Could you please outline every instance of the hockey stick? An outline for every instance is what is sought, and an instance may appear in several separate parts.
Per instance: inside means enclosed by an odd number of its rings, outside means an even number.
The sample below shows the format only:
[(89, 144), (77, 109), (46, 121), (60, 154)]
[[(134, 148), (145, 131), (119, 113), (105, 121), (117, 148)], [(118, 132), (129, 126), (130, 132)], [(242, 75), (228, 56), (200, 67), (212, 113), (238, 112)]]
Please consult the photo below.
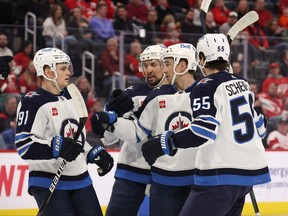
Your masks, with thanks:
[[(76, 140), (79, 138), (87, 120), (88, 116), (86, 105), (82, 96), (78, 89), (74, 84), (67, 85), (67, 89), (72, 99), (75, 103), (75, 107), (79, 116), (79, 122), (77, 131), (73, 139)], [(48, 193), (42, 203), (37, 214), (37, 216), (38, 216), (42, 215), (55, 189), (62, 174), (67, 163), (65, 159), (64, 158), (59, 168), (56, 173), (50, 186), (49, 185), (49, 189)]]
[(229, 44), (231, 44), (233, 39), (237, 36), (238, 33), (247, 27), (255, 22), (259, 19), (259, 16), (256, 11), (251, 11), (246, 14), (233, 25), (229, 30), (227, 34), (227, 36)]
[(252, 189), (249, 194), (251, 199), (254, 211), (256, 216), (260, 216), (260, 213), (256, 199), (255, 194), (253, 190), (254, 189)]
[(213, 0), (203, 0), (200, 7), (200, 20), (202, 28), (203, 33), (205, 34), (207, 33), (206, 18), (207, 13), (211, 2)]

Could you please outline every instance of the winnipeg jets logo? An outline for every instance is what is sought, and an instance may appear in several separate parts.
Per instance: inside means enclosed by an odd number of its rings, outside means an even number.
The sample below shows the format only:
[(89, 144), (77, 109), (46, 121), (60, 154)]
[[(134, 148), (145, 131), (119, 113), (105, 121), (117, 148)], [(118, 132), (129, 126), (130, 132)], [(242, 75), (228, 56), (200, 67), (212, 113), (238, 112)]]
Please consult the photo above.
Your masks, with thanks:
[[(62, 122), (60, 134), (61, 135), (65, 137), (74, 138), (75, 134), (76, 135), (78, 127), (78, 121), (74, 119), (66, 119)], [(82, 132), (79, 139), (78, 140), (82, 142), (83, 139), (84, 141), (84, 133)]]
[(204, 78), (200, 80), (197, 84), (198, 85), (203, 84), (207, 84), (208, 82), (214, 80), (209, 78), (208, 78)]
[(172, 130), (177, 131), (182, 129), (188, 126), (191, 121), (191, 114), (187, 112), (178, 112), (171, 114), (167, 119), (167, 120), (165, 124), (165, 130)]
[(38, 96), (40, 95), (35, 92), (35, 91), (31, 91), (27, 93), (24, 97), (27, 97), (32, 98), (34, 96)]

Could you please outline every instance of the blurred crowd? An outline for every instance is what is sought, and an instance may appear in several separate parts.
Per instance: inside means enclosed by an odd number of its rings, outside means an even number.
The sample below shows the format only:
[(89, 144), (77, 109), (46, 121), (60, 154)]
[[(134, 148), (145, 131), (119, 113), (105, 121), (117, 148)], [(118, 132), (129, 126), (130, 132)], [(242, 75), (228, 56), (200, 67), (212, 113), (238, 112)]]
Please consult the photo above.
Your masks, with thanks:
[[(14, 134), (16, 106), (22, 95), (37, 88), (39, 84), (32, 61), (34, 52), (32, 38), (24, 39), (24, 33), (25, 13), (30, 12), (36, 15), (37, 21), (37, 49), (54, 45), (61, 48), (71, 56), (74, 68), (76, 72), (73, 80), (81, 92), (91, 113), (102, 110), (106, 99), (112, 91), (111, 86), (120, 87), (120, 81), (119, 76), (120, 72), (119, 39), (120, 32), (125, 32), (124, 42), (125, 46), (123, 59), (124, 63), (124, 73), (126, 85), (145, 82), (142, 74), (138, 69), (138, 58), (143, 49), (149, 45), (161, 43), (167, 46), (178, 43), (187, 42), (195, 45), (202, 32), (199, 16), (201, 0), (126, 0), (122, 1), (102, 0), (22, 0), (6, 1), (0, 0), (0, 56), (7, 55), (14, 56), (14, 60), (11, 64), (11, 72), (7, 80), (0, 81), (0, 149), (14, 149)], [(241, 32), (237, 40), (232, 43), (231, 65), (234, 73), (247, 79), (256, 96), (256, 105), (259, 112), (263, 113), (268, 118), (268, 134), (265, 141), (266, 147), (272, 149), (288, 149), (288, 14), (288, 0), (283, 0), (213, 0), (207, 15), (206, 23), (208, 32), (213, 33), (220, 32), (226, 34), (231, 27), (249, 11), (254, 10), (259, 14), (259, 20)], [(96, 55), (96, 68), (95, 72), (96, 82), (91, 84), (90, 78), (80, 76), (82, 68), (81, 55), (86, 49)], [(244, 74), (244, 55), (248, 55), (248, 73)], [(244, 39), (248, 39), (248, 52), (245, 52), (243, 43)], [(91, 126), (87, 122), (87, 132), (91, 132)], [(91, 134), (91, 140), (95, 137)]]

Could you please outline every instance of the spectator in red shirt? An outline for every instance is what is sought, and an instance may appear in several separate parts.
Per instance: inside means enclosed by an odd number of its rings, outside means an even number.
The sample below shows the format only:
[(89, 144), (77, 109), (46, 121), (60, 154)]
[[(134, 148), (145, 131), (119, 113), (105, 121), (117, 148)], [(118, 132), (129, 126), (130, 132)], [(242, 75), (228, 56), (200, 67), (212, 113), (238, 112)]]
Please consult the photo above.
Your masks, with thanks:
[(36, 70), (34, 66), (33, 61), (31, 60), (28, 65), (27, 69), (24, 72), (20, 77), (18, 81), (19, 86), (20, 90), (20, 93), (23, 95), (31, 91), (33, 91), (37, 89), (39, 85), (39, 81), (36, 74)]
[(2, 132), (10, 128), (11, 128), (11, 123), (15, 122), (17, 106), (18, 104), (18, 99), (16, 94), (7, 94), (6, 98), (5, 96), (4, 106), (4, 110), (1, 112), (0, 113), (0, 132)]
[(268, 147), (272, 149), (273, 150), (288, 150), (288, 119), (286, 118), (281, 118), (277, 126), (277, 129), (268, 134), (267, 143)]
[(262, 28), (263, 28), (263, 30), (269, 25), (273, 18), (273, 16), (271, 12), (269, 10), (265, 9), (265, 0), (256, 0), (254, 10), (258, 13), (259, 17), (259, 19), (256, 23)]
[(141, 23), (146, 23), (147, 19), (148, 12), (148, 8), (144, 3), (142, 0), (130, 0), (126, 7), (128, 12), (128, 19), (132, 19)]
[[(19, 70), (20, 75), (27, 69), (28, 65), (32, 58), (33, 51), (32, 42), (28, 40), (24, 41), (23, 41), (18, 52), (14, 55), (14, 60), (16, 65), (17, 71)], [(18, 75), (15, 69), (14, 70), (15, 74)]]
[(283, 9), (283, 11), (282, 15), (280, 15), (278, 22), (279, 26), (280, 26), (286, 29), (287, 31), (288, 29), (288, 7), (287, 7)]
[(288, 0), (279, 0), (278, 5), (278, 9), (279, 15), (282, 15), (283, 14), (283, 10), (287, 7), (288, 7)]
[(267, 78), (263, 81), (262, 86), (262, 92), (266, 92), (268, 90), (269, 86), (271, 83), (275, 83), (277, 86), (277, 97), (279, 98), (283, 98), (284, 96), (288, 96), (288, 81), (287, 77), (283, 77), (280, 73), (280, 67), (278, 63), (276, 62), (272, 62), (269, 66), (269, 73), (267, 76)]
[(214, 7), (211, 10), (213, 14), (215, 21), (217, 25), (221, 25), (226, 22), (227, 22), (227, 21), (230, 11), (226, 8), (224, 0), (216, 0), (215, 3)]
[(273, 82), (271, 82), (268, 87), (267, 91), (259, 93), (258, 98), (261, 104), (262, 110), (264, 114), (270, 122), (274, 122), (277, 123), (275, 121), (279, 120), (279, 117), (281, 117), (283, 110), (284, 112), (284, 107), (283, 100), (278, 98), (277, 95), (277, 84)]
[(139, 58), (142, 51), (142, 47), (140, 43), (137, 41), (130, 43), (130, 53), (127, 57), (130, 61), (130, 68), (133, 74), (138, 77), (144, 80), (144, 77), (143, 73), (139, 71)]

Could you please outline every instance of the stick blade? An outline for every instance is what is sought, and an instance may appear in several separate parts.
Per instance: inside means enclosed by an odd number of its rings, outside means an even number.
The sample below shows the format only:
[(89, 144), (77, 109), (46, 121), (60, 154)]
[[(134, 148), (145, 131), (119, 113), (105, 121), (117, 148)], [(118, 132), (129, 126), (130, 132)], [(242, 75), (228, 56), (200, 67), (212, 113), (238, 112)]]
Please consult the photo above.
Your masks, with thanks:
[(79, 116), (79, 118), (88, 117), (88, 113), (86, 105), (84, 100), (78, 88), (72, 83), (67, 86), (67, 89), (73, 100), (74, 102), (75, 100), (75, 107)]
[(212, 0), (203, 0), (201, 5), (200, 8), (200, 9), (206, 13), (207, 13), (208, 10)]
[(229, 30), (227, 34), (228, 40), (231, 41), (236, 37), (238, 33), (250, 25), (256, 22), (259, 18), (259, 16), (257, 12), (255, 11), (250, 11), (234, 24)]

